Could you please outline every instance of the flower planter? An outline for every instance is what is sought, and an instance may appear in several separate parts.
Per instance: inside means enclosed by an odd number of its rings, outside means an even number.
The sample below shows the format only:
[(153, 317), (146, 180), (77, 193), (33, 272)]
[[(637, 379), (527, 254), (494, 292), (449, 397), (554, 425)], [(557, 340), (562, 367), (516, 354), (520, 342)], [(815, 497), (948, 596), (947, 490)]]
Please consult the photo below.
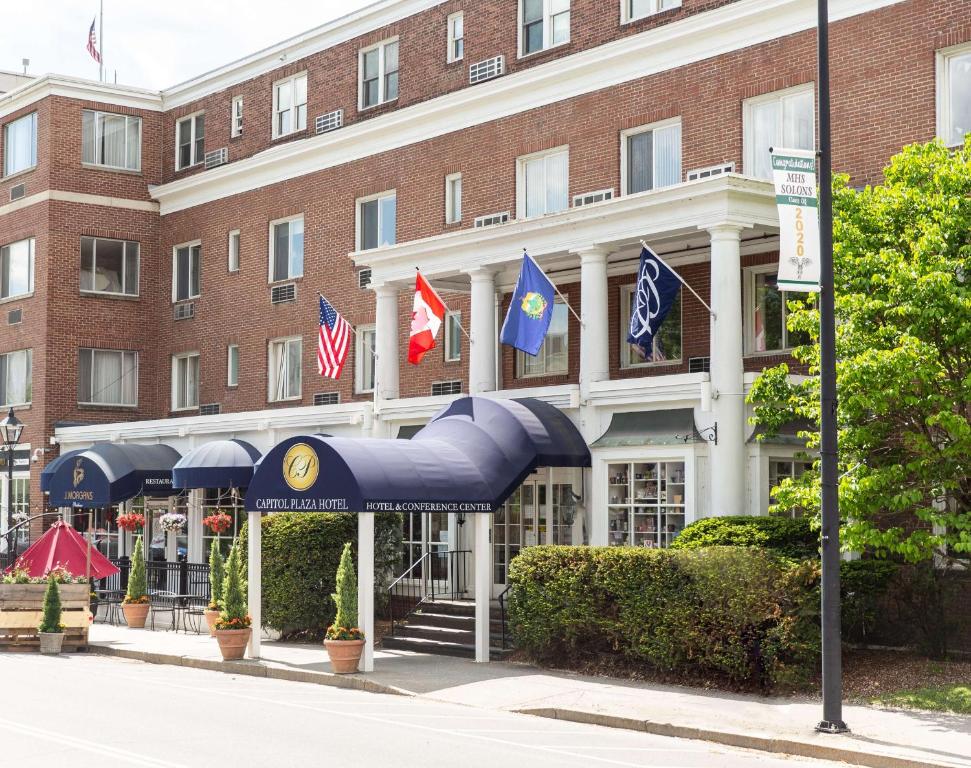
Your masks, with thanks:
[[(40, 643), (38, 628), (43, 618), (43, 599), (47, 584), (0, 584), (0, 650), (7, 647), (24, 648), (38, 648)], [(90, 587), (86, 584), (58, 584), (62, 607), (61, 624), (65, 626), (62, 642), (70, 649), (84, 649), (87, 645), (88, 631), (91, 619), (90, 606)]]
[(204, 611), (205, 620), (206, 620), (210, 636), (215, 637), (215, 625), (220, 615), (220, 611), (216, 610), (207, 610)]
[(40, 653), (45, 654), (57, 655), (61, 653), (64, 637), (64, 633), (59, 632), (55, 633), (38, 632)]
[(324, 643), (329, 656), (333, 672), (337, 674), (347, 674), (357, 672), (365, 641), (361, 640), (325, 640)]
[(235, 630), (225, 630), (215, 629), (214, 633), (218, 643), (223, 660), (240, 660), (244, 658), (245, 652), (252, 632), (252, 628)]
[(123, 603), (122, 608), (127, 625), (131, 628), (141, 629), (144, 628), (150, 607), (150, 603)]

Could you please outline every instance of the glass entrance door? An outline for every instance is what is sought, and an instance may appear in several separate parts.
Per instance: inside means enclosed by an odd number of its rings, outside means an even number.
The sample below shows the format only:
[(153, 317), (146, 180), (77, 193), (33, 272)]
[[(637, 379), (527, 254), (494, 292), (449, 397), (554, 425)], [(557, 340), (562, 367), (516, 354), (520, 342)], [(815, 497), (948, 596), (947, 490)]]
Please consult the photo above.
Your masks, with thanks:
[(507, 582), (509, 565), (523, 547), (547, 543), (549, 526), (549, 509), (546, 483), (538, 480), (530, 480), (521, 485), (493, 517), (493, 576), (496, 588), (501, 592)]
[(449, 526), (448, 513), (409, 513), (404, 515), (402, 557), (398, 573), (403, 574), (414, 565), (409, 575), (410, 579), (424, 582), (426, 587), (430, 587), (429, 580), (435, 580), (435, 591), (445, 591), (449, 578)]

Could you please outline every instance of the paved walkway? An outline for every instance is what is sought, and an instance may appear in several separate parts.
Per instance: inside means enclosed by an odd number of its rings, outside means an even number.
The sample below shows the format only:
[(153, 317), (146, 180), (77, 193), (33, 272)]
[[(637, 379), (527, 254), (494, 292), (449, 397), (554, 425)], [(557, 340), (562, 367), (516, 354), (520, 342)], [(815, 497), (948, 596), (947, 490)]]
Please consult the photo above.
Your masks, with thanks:
[(853, 733), (839, 736), (816, 734), (812, 728), (822, 715), (819, 702), (798, 698), (771, 698), (622, 681), (541, 670), (527, 665), (503, 663), (475, 664), (466, 660), (396, 651), (376, 650), (374, 673), (345, 676), (332, 675), (323, 647), (263, 641), (263, 661), (222, 663), (215, 641), (209, 637), (94, 625), (90, 633), (94, 651), (163, 663), (421, 697), (486, 709), (513, 711), (667, 735), (700, 739), (775, 752), (836, 760), (879, 768), (913, 768), (924, 766), (971, 768), (971, 718), (940, 713), (890, 711), (858, 706), (846, 707), (843, 714)]

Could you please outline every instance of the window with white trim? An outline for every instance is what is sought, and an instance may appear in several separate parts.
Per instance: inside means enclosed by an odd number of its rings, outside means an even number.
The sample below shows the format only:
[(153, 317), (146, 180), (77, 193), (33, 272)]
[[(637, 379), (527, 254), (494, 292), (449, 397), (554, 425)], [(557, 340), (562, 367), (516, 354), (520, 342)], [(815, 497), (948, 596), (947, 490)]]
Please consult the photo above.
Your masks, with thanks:
[(33, 291), (34, 256), (35, 238), (28, 238), (0, 247), (0, 299), (6, 299), (29, 294)]
[(92, 110), (82, 110), (82, 163), (110, 168), (136, 171), (140, 170), (141, 152), (141, 117), (108, 113)]
[(228, 272), (238, 272), (240, 268), (241, 233), (238, 229), (229, 232), (228, 239)]
[(568, 373), (569, 324), (569, 315), (567, 305), (557, 298), (554, 305), (549, 330), (539, 351), (535, 357), (517, 349), (517, 366), (518, 376), (523, 378), (528, 377), (550, 375), (559, 375)]
[(4, 177), (35, 167), (37, 163), (37, 113), (33, 112), (4, 125)]
[(815, 145), (814, 100), (815, 96), (813, 82), (796, 87), (745, 100), (743, 104), (743, 133), (744, 171), (748, 175), (769, 180), (772, 176), (770, 148), (813, 150)]
[(607, 526), (608, 545), (656, 548), (668, 547), (686, 525), (686, 466), (684, 461), (625, 461), (607, 464)]
[(199, 403), (199, 353), (191, 352), (172, 356), (172, 411), (196, 409)]
[(367, 250), (396, 244), (396, 191), (390, 192), (359, 199), (357, 203), (357, 210), (358, 250)]
[(570, 38), (570, 0), (520, 0), (519, 6), (520, 22), (520, 55), (523, 56), (569, 42)]
[(175, 246), (173, 250), (173, 272), (172, 299), (173, 303), (189, 300), (200, 296), (201, 254), (201, 242), (196, 242)]
[(371, 47), (361, 50), (359, 56), (359, 109), (364, 109), (396, 99), (398, 95), (399, 45), (398, 39), (394, 38)]
[[(789, 458), (776, 458), (770, 457), (768, 475), (769, 501), (770, 505), (777, 502), (776, 498), (772, 495), (772, 491), (778, 486), (783, 479), (788, 478), (796, 479), (812, 468), (814, 462)], [(783, 514), (794, 518), (803, 516), (804, 510), (796, 508), (787, 511)]]
[(622, 132), (621, 137), (621, 171), (623, 194), (631, 194), (678, 184), (681, 180), (681, 118), (677, 118)]
[(243, 133), (243, 96), (235, 96), (231, 102), (231, 137), (240, 137)]
[(135, 296), (139, 295), (139, 242), (82, 236), (80, 243), (81, 258), (80, 291), (116, 295)]
[(231, 344), (227, 346), (227, 386), (232, 387), (238, 386), (239, 380), (239, 346), (236, 344)]
[(205, 113), (198, 113), (179, 120), (176, 124), (176, 156), (175, 160), (176, 170), (187, 168), (202, 162), (204, 158), (205, 130)]
[(445, 207), (446, 223), (451, 224), (460, 222), (462, 218), (462, 173), (457, 173), (445, 176)]
[(642, 19), (669, 9), (677, 8), (681, 6), (683, 0), (621, 0), (622, 12), (622, 21), (626, 23)]
[(635, 285), (621, 286), (621, 316), (619, 325), (621, 336), (621, 367), (625, 369), (654, 364), (679, 362), (682, 358), (682, 304), (680, 291), (667, 316), (653, 337), (652, 353), (648, 356), (639, 345), (630, 344), (627, 340), (631, 316), (631, 304)]
[(277, 402), (300, 399), (302, 384), (302, 338), (298, 336), (269, 341), (268, 357), (268, 379), (269, 385), (268, 394), (270, 402)]
[(517, 163), (517, 218), (527, 218), (560, 212), (568, 209), (569, 165), (569, 150), (567, 146), (518, 158)]
[(375, 346), (376, 334), (375, 325), (358, 325), (355, 330), (355, 391), (360, 394), (373, 392), (375, 387)]
[(964, 45), (938, 52), (937, 61), (938, 136), (949, 146), (954, 147), (962, 144), (966, 135), (971, 132), (971, 44)]
[(0, 404), (4, 407), (26, 405), (32, 403), (32, 349), (24, 349), (0, 354)]
[(461, 360), (461, 339), (462, 335), (461, 324), (461, 312), (453, 311), (448, 311), (445, 317), (444, 340), (444, 362), (455, 362)]
[(447, 60), (449, 63), (458, 61), (464, 59), (464, 13), (460, 11), (449, 15), (447, 19), (448, 39), (448, 49)]
[(270, 242), (269, 251), (270, 257), (269, 270), (269, 279), (271, 283), (303, 277), (304, 259), (304, 219), (303, 214), (270, 223)]
[(137, 406), (138, 372), (138, 355), (136, 351), (81, 348), (79, 354), (78, 399), (79, 405), (106, 405), (126, 407)]
[(746, 348), (747, 353), (782, 352), (808, 342), (804, 334), (792, 332), (787, 329), (788, 301), (795, 297), (777, 287), (777, 269), (773, 266), (768, 268), (754, 268), (746, 271), (745, 297), (746, 313)]
[(273, 92), (273, 139), (307, 129), (307, 73), (305, 72), (274, 83)]

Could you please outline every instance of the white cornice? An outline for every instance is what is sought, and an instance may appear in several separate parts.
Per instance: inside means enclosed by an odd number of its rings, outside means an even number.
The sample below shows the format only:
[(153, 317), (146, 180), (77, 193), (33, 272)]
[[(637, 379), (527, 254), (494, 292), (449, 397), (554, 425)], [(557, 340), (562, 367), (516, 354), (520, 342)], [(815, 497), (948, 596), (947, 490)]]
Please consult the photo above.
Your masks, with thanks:
[(46, 74), (0, 96), (0, 118), (12, 113), (50, 96), (61, 96), (81, 100), (126, 107), (149, 111), (162, 111), (162, 100), (159, 92), (127, 86), (110, 84), (53, 74)]
[(615, 379), (591, 383), (589, 405), (601, 407), (637, 405), (655, 403), (672, 404), (678, 402), (695, 405), (701, 401), (703, 388), (709, 380), (709, 373), (696, 373), (653, 376), (624, 379)]
[(149, 212), (158, 212), (159, 204), (153, 201), (137, 200), (58, 190), (45, 190), (4, 205), (0, 205), (0, 217), (37, 204), (49, 201), (57, 201)]
[[(353, 124), (333, 132), (269, 148), (252, 157), (153, 188), (152, 193), (160, 202), (163, 215), (343, 164), (588, 93), (809, 29), (816, 25), (816, 4), (811, 0), (740, 0), (734, 3), (489, 81)], [(832, 21), (863, 13), (904, 0), (832, 0), (829, 13)]]

